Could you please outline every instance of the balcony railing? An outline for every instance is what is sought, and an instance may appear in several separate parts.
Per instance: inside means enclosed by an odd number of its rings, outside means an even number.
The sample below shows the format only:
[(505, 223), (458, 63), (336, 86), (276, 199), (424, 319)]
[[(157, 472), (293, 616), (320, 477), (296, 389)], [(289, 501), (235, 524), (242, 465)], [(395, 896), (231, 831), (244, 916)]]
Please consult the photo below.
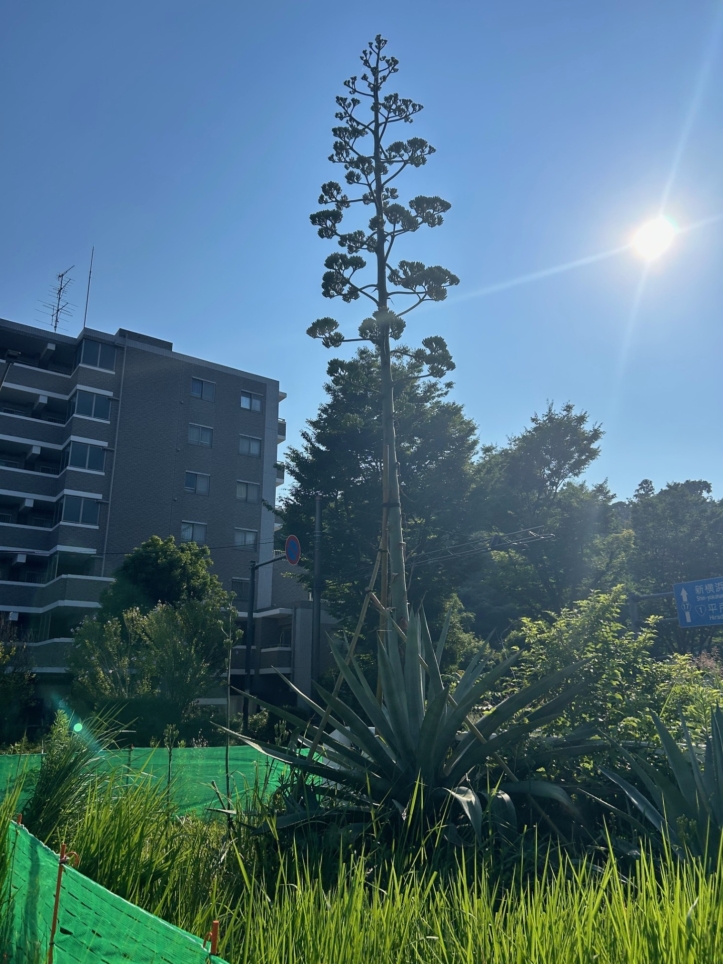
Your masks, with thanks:
[(278, 441), (281, 442), (286, 439), (286, 420), (279, 418), (278, 421), (278, 426), (277, 433)]

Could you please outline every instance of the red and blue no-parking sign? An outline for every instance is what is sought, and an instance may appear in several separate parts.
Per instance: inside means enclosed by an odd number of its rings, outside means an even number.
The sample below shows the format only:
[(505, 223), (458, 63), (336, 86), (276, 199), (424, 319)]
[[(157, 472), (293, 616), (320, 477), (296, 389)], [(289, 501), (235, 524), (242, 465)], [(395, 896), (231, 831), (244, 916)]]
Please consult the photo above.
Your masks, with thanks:
[(294, 534), (287, 537), (285, 545), (285, 556), (290, 565), (296, 566), (299, 562), (301, 557), (301, 548), (299, 540)]

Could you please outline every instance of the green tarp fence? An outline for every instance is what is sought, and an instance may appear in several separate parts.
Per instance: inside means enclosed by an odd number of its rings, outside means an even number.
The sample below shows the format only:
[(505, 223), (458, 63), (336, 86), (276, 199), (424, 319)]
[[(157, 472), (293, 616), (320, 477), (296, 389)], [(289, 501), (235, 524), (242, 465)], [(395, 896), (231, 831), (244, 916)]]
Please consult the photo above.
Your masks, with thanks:
[[(194, 811), (199, 813), (220, 806), (219, 800), (211, 785), (214, 781), (225, 797), (226, 782), (225, 747), (199, 747), (195, 748), (174, 748), (170, 762), (172, 800), (180, 813)], [(275, 789), (287, 768), (274, 763), (251, 747), (235, 746), (229, 748), (229, 764), (231, 796), (244, 795), (257, 786), (266, 797)], [(108, 751), (99, 756), (100, 766), (126, 766), (130, 772), (149, 773), (166, 786), (169, 774), (169, 755), (166, 747)], [(23, 774), (31, 774), (41, 766), (42, 754), (21, 754), (17, 755), (0, 755), (0, 794), (11, 789)]]
[[(66, 865), (63, 871), (54, 944), (54, 964), (217, 964), (223, 964), (222, 959), (211, 955), (202, 939), (179, 929), (122, 899)], [(59, 864), (59, 857), (23, 828), (11, 822), (8, 832), (10, 870), (0, 924), (1, 960), (13, 964), (44, 964), (48, 953)]]

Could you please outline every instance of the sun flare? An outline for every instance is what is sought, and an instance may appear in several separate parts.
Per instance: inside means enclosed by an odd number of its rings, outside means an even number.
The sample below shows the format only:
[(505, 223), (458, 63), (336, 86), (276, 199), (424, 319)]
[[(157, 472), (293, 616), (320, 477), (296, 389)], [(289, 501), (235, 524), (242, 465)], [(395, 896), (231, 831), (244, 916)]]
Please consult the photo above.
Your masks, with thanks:
[(671, 245), (678, 231), (672, 221), (665, 217), (658, 217), (642, 225), (633, 236), (632, 246), (636, 253), (646, 260), (651, 261), (661, 256)]

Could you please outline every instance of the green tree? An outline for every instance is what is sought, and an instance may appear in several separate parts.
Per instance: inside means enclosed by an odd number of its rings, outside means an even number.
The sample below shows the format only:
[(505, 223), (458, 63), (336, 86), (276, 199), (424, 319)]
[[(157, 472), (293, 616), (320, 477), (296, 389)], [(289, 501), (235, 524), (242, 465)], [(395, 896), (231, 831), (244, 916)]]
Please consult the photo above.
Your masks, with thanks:
[(26, 645), (27, 640), (18, 635), (16, 624), (0, 617), (0, 744), (9, 743), (22, 738), (31, 720), (33, 712), (39, 705), (35, 692), (35, 677), (28, 649)]
[(217, 683), (228, 653), (229, 638), (226, 631), (229, 627), (228, 616), (211, 602), (190, 600), (178, 607), (161, 604), (144, 617), (143, 632), (147, 646), (147, 661), (154, 681), (162, 697), (181, 706), (186, 712), (197, 698), (206, 694)]
[(115, 617), (105, 620), (86, 618), (75, 632), (73, 647), (69, 659), (69, 668), (73, 676), (73, 695), (94, 707), (108, 701), (125, 700), (151, 695), (153, 687), (148, 649), (143, 631), (144, 615), (137, 609), (128, 609), (120, 618)]
[[(438, 197), (417, 195), (405, 206), (399, 202), (397, 179), (406, 169), (423, 167), (435, 149), (421, 138), (395, 139), (397, 124), (410, 124), (423, 106), (395, 93), (385, 93), (386, 84), (398, 69), (398, 61), (384, 53), (386, 41), (378, 34), (360, 56), (364, 72), (345, 81), (346, 94), (336, 97), (338, 125), (333, 128), (334, 142), (330, 161), (345, 168), (346, 190), (333, 180), (322, 185), (319, 203), (325, 207), (310, 216), (321, 238), (335, 241), (342, 250), (327, 257), (321, 291), (326, 298), (340, 297), (346, 303), (362, 299), (370, 303), (374, 311), (359, 326), (359, 340), (371, 343), (379, 366), (381, 399), (382, 453), (387, 455), (387, 496), (384, 517), (388, 518), (391, 602), (399, 625), (405, 626), (409, 615), (395, 416), (394, 361), (408, 356), (424, 367), (431, 377), (441, 377), (454, 367), (443, 339), (436, 336), (423, 339), (421, 348), (411, 352), (402, 347), (391, 348), (405, 330), (404, 316), (424, 302), (445, 300), (448, 288), (460, 280), (445, 268), (406, 260), (393, 264), (391, 254), (401, 237), (417, 231), (421, 226), (438, 227), (451, 204)], [(345, 340), (335, 319), (319, 318), (307, 331), (312, 337), (320, 338), (326, 347), (337, 347)], [(341, 221), (353, 205), (361, 205), (371, 213), (361, 227), (342, 232)], [(368, 264), (360, 251), (374, 256), (370, 281), (360, 274)], [(403, 310), (391, 310), (398, 304), (404, 304)]]
[(485, 447), (478, 468), (479, 483), (475, 491), (475, 530), (497, 534), (538, 527), (545, 539), (522, 548), (494, 551), (483, 559), (483, 569), (468, 581), (461, 594), (466, 606), (477, 613), (477, 630), (484, 635), (502, 635), (520, 616), (537, 617), (548, 611), (557, 612), (596, 589), (606, 589), (623, 580), (632, 535), (622, 526), (612, 506), (613, 496), (605, 483), (591, 485), (579, 478), (598, 456), (602, 428), (568, 403), (557, 411), (551, 403), (543, 413), (532, 417), (530, 426), (502, 447)]
[(137, 609), (127, 610), (121, 617), (102, 621), (87, 618), (76, 632), (69, 665), (74, 677), (73, 696), (96, 709), (106, 703), (156, 697), (177, 705), (182, 716), (187, 715), (196, 699), (205, 695), (217, 682), (228, 652), (228, 614), (211, 600), (187, 600), (175, 607), (161, 603), (146, 614)]
[(177, 707), (181, 714), (187, 714), (196, 698), (204, 695), (217, 679), (228, 651), (228, 632), (235, 632), (230, 625), (233, 596), (224, 591), (219, 580), (210, 570), (211, 560), (208, 548), (192, 542), (178, 545), (172, 536), (164, 540), (154, 535), (128, 555), (116, 573), (116, 581), (101, 597), (101, 608), (93, 618), (86, 618), (76, 631), (69, 664), (73, 675), (73, 696), (87, 706), (96, 707), (108, 702), (162, 700)]
[[(723, 502), (713, 499), (711, 484), (700, 480), (668, 484), (657, 492), (650, 480), (643, 480), (626, 507), (626, 514), (634, 536), (634, 547), (630, 561), (631, 580), (637, 593), (646, 594), (670, 591), (674, 583), (723, 576)], [(659, 625), (659, 648), (664, 651), (692, 652), (698, 654), (723, 642), (722, 630), (706, 629), (684, 630), (672, 622)], [(672, 617), (675, 612), (673, 602), (656, 600), (640, 602), (640, 616), (655, 612)]]
[(620, 586), (607, 593), (592, 592), (588, 598), (563, 609), (559, 615), (549, 615), (544, 619), (522, 619), (520, 628), (507, 641), (521, 646), (522, 653), (513, 674), (514, 686), (527, 685), (572, 662), (588, 660), (582, 675), (589, 681), (584, 695), (569, 704), (554, 726), (558, 733), (592, 723), (620, 739), (653, 738), (655, 731), (650, 714), (655, 712), (681, 736), (681, 712), (696, 733), (705, 731), (712, 710), (723, 698), (723, 683), (719, 666), (713, 662), (698, 663), (688, 655), (677, 654), (663, 660), (655, 658), (656, 620), (644, 625), (636, 635), (622, 622), (627, 603), (625, 587)]
[[(378, 405), (381, 376), (375, 352), (363, 347), (351, 361), (332, 360), (328, 366), (327, 399), (302, 434), (303, 446), (290, 449), (285, 460), (294, 485), (280, 507), (286, 533), (296, 533), (306, 545), (312, 542), (316, 493), (323, 496), (323, 571), (325, 591), (333, 612), (351, 626), (357, 619), (359, 602), (379, 545), (380, 527), (378, 497), (383, 431)], [(446, 559), (427, 565), (427, 554), (467, 540), (471, 521), (469, 499), (475, 480), (476, 427), (457, 404), (446, 399), (450, 385), (436, 380), (421, 380), (422, 362), (402, 359), (392, 367), (397, 390), (395, 402), (399, 439), (397, 452), (409, 574), (409, 594), (415, 608), (424, 600), (429, 619), (437, 623), (440, 610), (452, 594), (470, 565)], [(449, 650), (456, 653), (457, 643), (451, 638)]]
[(160, 603), (176, 606), (188, 600), (210, 600), (220, 606), (228, 602), (219, 579), (211, 571), (212, 563), (209, 548), (192, 542), (177, 544), (173, 536), (163, 539), (154, 535), (129, 554), (114, 574), (114, 583), (101, 596), (102, 610), (98, 617), (101, 621), (121, 617), (124, 612), (135, 607), (146, 613)]

